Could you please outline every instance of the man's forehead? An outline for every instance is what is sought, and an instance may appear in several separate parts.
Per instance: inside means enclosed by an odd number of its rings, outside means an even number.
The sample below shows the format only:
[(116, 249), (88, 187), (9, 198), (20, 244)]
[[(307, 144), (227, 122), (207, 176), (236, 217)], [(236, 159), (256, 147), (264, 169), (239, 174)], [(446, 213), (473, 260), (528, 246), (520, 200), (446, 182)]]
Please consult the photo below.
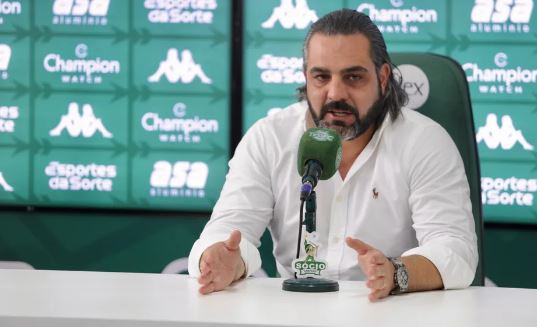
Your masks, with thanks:
[(362, 66), (366, 67), (373, 64), (371, 57), (370, 46), (370, 42), (364, 35), (359, 33), (348, 35), (328, 35), (317, 33), (312, 36), (308, 45), (306, 54), (308, 66), (314, 65), (335, 64), (344, 64), (349, 67), (352, 66)]

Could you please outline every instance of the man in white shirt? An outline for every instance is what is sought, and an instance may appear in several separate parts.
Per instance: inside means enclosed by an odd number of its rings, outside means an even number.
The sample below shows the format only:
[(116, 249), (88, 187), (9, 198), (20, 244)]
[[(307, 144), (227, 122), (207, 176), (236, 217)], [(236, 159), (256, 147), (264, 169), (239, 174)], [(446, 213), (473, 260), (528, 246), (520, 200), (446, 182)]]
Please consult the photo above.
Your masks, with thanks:
[(369, 300), (375, 301), (390, 294), (413, 291), (467, 287), (473, 280), (478, 261), (477, 244), (467, 181), (462, 161), (455, 145), (445, 130), (432, 120), (416, 112), (402, 108), (407, 99), (398, 79), (394, 77), (393, 68), (381, 33), (365, 14), (345, 9), (327, 14), (312, 25), (304, 43), (304, 72), (307, 84), (301, 89), (301, 101), (274, 115), (264, 118), (251, 127), (236, 149), (224, 187), (209, 222), (193, 247), (189, 259), (189, 273), (199, 279), (201, 293), (205, 294), (224, 289), (230, 284), (255, 272), (261, 265), (259, 252), (260, 238), (266, 227), (271, 232), (278, 271), (282, 277), (292, 277), (291, 262), (295, 258), (301, 179), (296, 170), (298, 143), (306, 128), (321, 126), (335, 129), (343, 139), (343, 154), (338, 174), (317, 184), (317, 232), (321, 246), (317, 250), (317, 256), (328, 263), (323, 276), (334, 279), (365, 280), (370, 289)]

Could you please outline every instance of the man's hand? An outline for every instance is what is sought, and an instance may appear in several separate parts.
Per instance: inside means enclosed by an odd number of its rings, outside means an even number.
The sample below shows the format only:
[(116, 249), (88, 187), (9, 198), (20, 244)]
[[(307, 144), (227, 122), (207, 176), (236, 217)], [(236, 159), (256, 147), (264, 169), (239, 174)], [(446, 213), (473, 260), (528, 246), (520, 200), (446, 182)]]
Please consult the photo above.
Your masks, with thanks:
[(346, 244), (358, 253), (358, 260), (360, 267), (366, 276), (367, 278), (367, 287), (372, 291), (369, 295), (369, 300), (373, 302), (389, 295), (394, 286), (394, 273), (395, 269), (393, 265), (382, 252), (359, 240), (348, 237), (346, 239)]
[(201, 256), (200, 263), (200, 270), (201, 274), (198, 280), (200, 287), (199, 292), (202, 294), (207, 294), (224, 289), (233, 282), (241, 278), (245, 272), (245, 266), (241, 257), (239, 245), (241, 240), (241, 234), (239, 230), (234, 230), (226, 241), (216, 243), (208, 247)]

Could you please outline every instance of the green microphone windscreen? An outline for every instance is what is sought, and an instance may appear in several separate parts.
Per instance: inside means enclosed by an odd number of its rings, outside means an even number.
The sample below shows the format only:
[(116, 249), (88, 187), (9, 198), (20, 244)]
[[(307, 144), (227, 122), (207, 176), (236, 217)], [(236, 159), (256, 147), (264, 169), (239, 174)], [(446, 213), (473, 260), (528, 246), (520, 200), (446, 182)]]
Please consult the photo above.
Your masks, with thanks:
[(323, 169), (320, 178), (322, 180), (328, 179), (334, 175), (338, 169), (342, 158), (342, 152), (341, 139), (338, 133), (332, 129), (324, 128), (310, 128), (302, 135), (299, 145), (297, 166), (299, 175), (303, 176), (305, 169), (306, 162), (309, 160), (316, 160), (320, 162)]

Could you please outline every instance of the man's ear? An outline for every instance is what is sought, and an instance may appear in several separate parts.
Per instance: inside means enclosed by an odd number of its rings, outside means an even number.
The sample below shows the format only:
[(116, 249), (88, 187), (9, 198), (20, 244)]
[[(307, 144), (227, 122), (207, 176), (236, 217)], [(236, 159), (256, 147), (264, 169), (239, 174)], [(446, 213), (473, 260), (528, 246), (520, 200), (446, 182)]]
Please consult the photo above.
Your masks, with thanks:
[(389, 64), (385, 63), (380, 67), (379, 74), (380, 84), (382, 89), (382, 93), (384, 96), (386, 89), (386, 87), (388, 83), (390, 74), (391, 74), (391, 68)]

